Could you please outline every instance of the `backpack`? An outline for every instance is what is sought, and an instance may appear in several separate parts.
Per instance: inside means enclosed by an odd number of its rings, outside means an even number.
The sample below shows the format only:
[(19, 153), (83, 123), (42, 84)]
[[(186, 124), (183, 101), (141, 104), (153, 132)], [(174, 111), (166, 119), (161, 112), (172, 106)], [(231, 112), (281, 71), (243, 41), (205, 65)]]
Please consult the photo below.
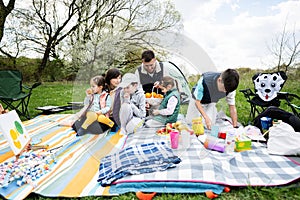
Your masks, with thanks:
[[(269, 117), (273, 119), (271, 120), (278, 119), (276, 120), (281, 120), (286, 123), (293, 127), (296, 132), (300, 132), (300, 119), (292, 113), (286, 111), (279, 108), (275, 106), (271, 106), (257, 116), (254, 120), (254, 126), (258, 127), (262, 132), (262, 128), (260, 119), (263, 117)], [(268, 138), (267, 134), (265, 137)]]

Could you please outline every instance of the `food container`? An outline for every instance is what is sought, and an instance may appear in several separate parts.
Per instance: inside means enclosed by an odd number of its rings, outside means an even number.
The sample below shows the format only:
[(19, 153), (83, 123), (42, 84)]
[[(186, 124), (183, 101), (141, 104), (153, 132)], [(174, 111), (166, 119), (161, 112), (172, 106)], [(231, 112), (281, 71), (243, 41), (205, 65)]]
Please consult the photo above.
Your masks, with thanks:
[(251, 150), (252, 148), (251, 143), (251, 139), (246, 136), (242, 136), (238, 138), (235, 142), (235, 151), (239, 152), (242, 151)]

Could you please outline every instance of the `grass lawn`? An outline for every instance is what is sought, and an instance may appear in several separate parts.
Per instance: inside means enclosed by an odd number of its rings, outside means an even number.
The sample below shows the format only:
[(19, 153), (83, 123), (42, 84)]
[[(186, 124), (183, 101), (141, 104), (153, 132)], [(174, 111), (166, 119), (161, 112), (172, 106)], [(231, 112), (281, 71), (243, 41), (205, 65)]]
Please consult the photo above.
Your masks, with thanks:
[[(70, 82), (60, 82), (58, 83), (44, 83), (33, 91), (29, 107), (31, 115), (34, 116), (38, 115), (40, 111), (36, 110), (35, 108), (40, 106), (53, 105), (61, 106), (73, 101), (82, 101), (85, 95), (84, 91), (88, 84), (83, 85), (74, 85)], [(226, 199), (230, 200), (237, 199), (290, 199), (299, 199), (300, 193), (299, 187), (282, 187), (278, 188), (272, 187), (233, 187), (229, 193), (222, 193), (218, 199)], [(249, 88), (253, 89), (253, 85), (251, 81), (251, 77), (255, 72), (251, 70), (246, 70), (240, 69), (240, 84), (237, 90), (236, 103), (239, 121), (245, 125), (249, 122), (249, 116), (250, 106), (246, 101), (242, 93), (238, 92), (241, 89)], [(165, 200), (174, 199), (182, 200), (187, 199), (191, 200), (194, 199), (208, 199), (204, 194), (158, 194), (155, 199)], [(282, 91), (288, 91), (300, 95), (299, 80), (298, 76), (294, 74), (294, 76), (291, 75), (285, 84)], [(87, 197), (81, 199), (137, 199), (134, 193), (130, 193), (114, 197)], [(228, 111), (226, 103), (223, 100), (218, 103), (218, 108), (223, 110), (228, 116)], [(63, 198), (45, 198), (35, 194), (31, 194), (27, 199), (65, 199)], [(282, 108), (289, 110), (286, 106)], [(299, 70), (294, 73), (299, 74)], [(67, 111), (67, 113), (71, 113), (73, 111)], [(300, 105), (299, 101), (296, 105)]]

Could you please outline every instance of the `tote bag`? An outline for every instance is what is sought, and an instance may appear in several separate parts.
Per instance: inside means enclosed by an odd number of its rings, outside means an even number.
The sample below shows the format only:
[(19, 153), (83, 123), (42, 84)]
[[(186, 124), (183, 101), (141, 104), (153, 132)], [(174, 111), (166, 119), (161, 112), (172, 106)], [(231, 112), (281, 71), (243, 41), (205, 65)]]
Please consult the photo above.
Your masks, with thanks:
[(300, 147), (299, 142), (300, 144), (300, 132), (295, 132), (292, 126), (284, 122), (275, 125), (269, 128), (269, 139), (267, 143), (267, 149), (269, 154), (284, 155), (300, 155)]

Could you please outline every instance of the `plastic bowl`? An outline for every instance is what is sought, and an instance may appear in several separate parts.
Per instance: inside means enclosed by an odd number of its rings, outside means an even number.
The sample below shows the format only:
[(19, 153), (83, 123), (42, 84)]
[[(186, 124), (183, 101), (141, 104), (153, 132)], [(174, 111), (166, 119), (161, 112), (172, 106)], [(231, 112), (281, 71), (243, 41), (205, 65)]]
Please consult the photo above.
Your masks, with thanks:
[(156, 98), (150, 97), (152, 98), (146, 98), (146, 102), (153, 106), (161, 105), (159, 104), (161, 103), (163, 99), (161, 98)]

